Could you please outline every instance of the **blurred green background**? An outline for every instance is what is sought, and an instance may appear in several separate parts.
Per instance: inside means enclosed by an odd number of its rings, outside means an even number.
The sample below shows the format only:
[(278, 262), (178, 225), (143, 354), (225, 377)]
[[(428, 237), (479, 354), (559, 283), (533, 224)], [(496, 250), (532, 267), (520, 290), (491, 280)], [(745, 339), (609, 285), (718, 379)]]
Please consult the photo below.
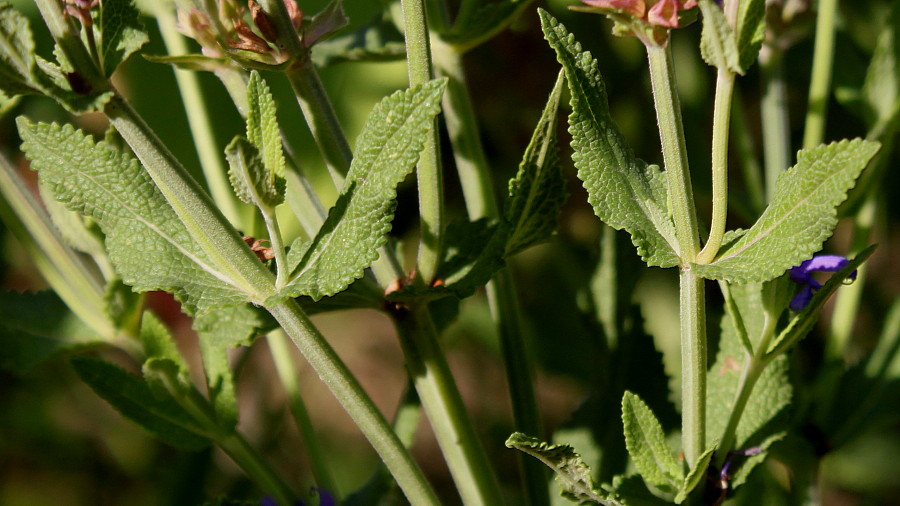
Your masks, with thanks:
[[(221, 495), (254, 499), (261, 494), (219, 450), (187, 453), (164, 446), (118, 415), (76, 378), (64, 361), (53, 362), (20, 377), (0, 371), (0, 505), (195, 505)], [(465, 66), (499, 196), (512, 176), (555, 79), (559, 67), (542, 37), (535, 7), (548, 8), (597, 57), (607, 84), (613, 116), (638, 155), (650, 162), (662, 162), (643, 49), (636, 40), (611, 37), (609, 23), (600, 17), (568, 12), (569, 0), (535, 2), (509, 30), (466, 55)], [(588, 395), (603, 348), (598, 342), (596, 325), (585, 317), (585, 299), (598, 254), (601, 223), (592, 214), (568, 156), (568, 137), (561, 131), (562, 158), (571, 193), (557, 237), (551, 243), (526, 252), (513, 263), (531, 345), (539, 365), (538, 392), (547, 430), (561, 426)], [(443, 337), (459, 386), (511, 497), (517, 494), (515, 453), (502, 446), (512, 427), (506, 386), (494, 330), (481, 293), (464, 302), (460, 317)], [(895, 412), (826, 457), (822, 469), (821, 499), (824, 504), (900, 504), (900, 424)], [(232, 357), (242, 362), (238, 393), (242, 407), (241, 428), (297, 488), (308, 486), (309, 467), (262, 340)], [(376, 312), (357, 311), (315, 317), (317, 323), (378, 404), (389, 415), (396, 408), (406, 384), (402, 355), (388, 320)], [(826, 140), (865, 135), (866, 128), (852, 108), (853, 91), (858, 90), (890, 0), (843, 1), (834, 71), (836, 90), (830, 102)], [(900, 207), (897, 156), (893, 155), (880, 186), (884, 199), (873, 241), (881, 245), (873, 258), (854, 340), (857, 355), (865, 354), (880, 331), (886, 310), (900, 291)], [(700, 217), (709, 217), (708, 159), (715, 74), (697, 55), (698, 25), (677, 32), (673, 44)], [(188, 168), (199, 176), (199, 167), (171, 68), (134, 56), (115, 76), (118, 86)], [(376, 457), (334, 399), (304, 364), (301, 371), (302, 389), (345, 493), (359, 487), (374, 469)], [(339, 64), (320, 71), (352, 143), (374, 103), (407, 82), (404, 62)], [(677, 283), (673, 272), (635, 267), (636, 299), (646, 319), (645, 327), (664, 354), (672, 392), (679, 392)], [(13, 118), (22, 114), (41, 121), (71, 121), (97, 134), (107, 126), (99, 116), (72, 118), (48, 100), (28, 97), (0, 119), (0, 148), (23, 165)], [(279, 104), (279, 121), (294, 145), (306, 147), (298, 156), (306, 172), (325, 178), (323, 167), (288, 84), (281, 76), (265, 74)], [(800, 146), (812, 49), (810, 33), (786, 53), (793, 147)], [(38, 290), (46, 286), (10, 235), (3, 232), (1, 280), (6, 290)], [(210, 75), (201, 75), (205, 98), (212, 113), (220, 147), (245, 128), (219, 81)], [(413, 450), (450, 505), (459, 500), (425, 422)], [(174, 301), (161, 295), (152, 297), (151, 306), (175, 331), (183, 352), (198, 366), (196, 337)], [(758, 67), (738, 82), (754, 151), (761, 154)], [(415, 234), (416, 212), (414, 184), (404, 183), (393, 235)], [(729, 219), (729, 228), (750, 225), (744, 190), (735, 158), (731, 193), (737, 211)], [(775, 478), (756, 484), (781, 499), (790, 469), (774, 461), (756, 474)], [(463, 217), (464, 210), (448, 147), (444, 146), (448, 202), (451, 216)], [(379, 12), (381, 4), (372, 0), (344, 0), (353, 29)], [(13, 5), (30, 16), (42, 56), (49, 55), (49, 39), (30, 0), (14, 0)], [(824, 332), (819, 328), (794, 355), (800, 366), (821, 357)], [(152, 56), (165, 53), (153, 19), (144, 19), (152, 41), (141, 52)], [(850, 228), (843, 222), (826, 249), (841, 253), (848, 249)], [(717, 291), (710, 288), (710, 329), (721, 313)], [(305, 13), (318, 12), (325, 0), (298, 0)], [(805, 369), (795, 368), (801, 384)]]

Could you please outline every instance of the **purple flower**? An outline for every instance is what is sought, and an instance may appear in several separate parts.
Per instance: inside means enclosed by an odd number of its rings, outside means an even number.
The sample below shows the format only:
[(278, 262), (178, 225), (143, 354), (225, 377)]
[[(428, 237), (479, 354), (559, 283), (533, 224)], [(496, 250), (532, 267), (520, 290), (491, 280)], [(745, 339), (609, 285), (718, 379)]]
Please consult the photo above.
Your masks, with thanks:
[[(791, 301), (789, 306), (792, 311), (799, 311), (805, 308), (811, 300), (815, 292), (823, 286), (813, 278), (813, 273), (818, 272), (836, 272), (844, 268), (850, 262), (845, 258), (838, 255), (819, 255), (802, 262), (799, 266), (793, 267), (789, 270), (789, 278), (796, 283), (803, 285), (802, 289)], [(857, 274), (855, 270), (848, 278), (852, 280), (856, 278)]]

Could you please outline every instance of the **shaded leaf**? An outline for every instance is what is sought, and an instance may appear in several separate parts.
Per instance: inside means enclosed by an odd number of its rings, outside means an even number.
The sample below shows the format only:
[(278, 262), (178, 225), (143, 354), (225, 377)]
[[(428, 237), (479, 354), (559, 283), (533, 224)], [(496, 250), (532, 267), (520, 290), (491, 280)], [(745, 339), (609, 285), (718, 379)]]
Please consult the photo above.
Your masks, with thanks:
[(659, 422), (646, 404), (638, 396), (626, 391), (622, 400), (622, 415), (626, 446), (639, 473), (647, 483), (665, 492), (674, 493), (681, 488), (684, 477), (681, 466), (672, 453), (666, 441), (665, 435)]
[(257, 147), (241, 136), (236, 136), (226, 148), (225, 153), (229, 166), (229, 180), (238, 198), (244, 203), (267, 208), (271, 208), (283, 202), (284, 198), (285, 180), (277, 177), (265, 167)]
[(115, 69), (131, 55), (149, 41), (148, 35), (144, 32), (143, 27), (139, 20), (139, 13), (130, 0), (104, 0), (100, 3), (99, 18), (97, 22), (100, 34), (100, 55), (106, 76), (111, 76)]
[(670, 267), (678, 264), (678, 247), (673, 225), (667, 208), (665, 174), (657, 165), (650, 166), (636, 158), (610, 116), (605, 85), (598, 69), (597, 61), (576, 42), (563, 25), (544, 11), (540, 11), (545, 37), (556, 52), (558, 59), (564, 68), (571, 93), (572, 112), (569, 118), (569, 130), (572, 135), (573, 159), (596, 215), (613, 228), (628, 230), (641, 258), (651, 266)]
[(124, 281), (139, 292), (161, 289), (174, 293), (188, 311), (239, 304), (247, 300), (247, 296), (235, 287), (227, 275), (218, 272), (201, 247), (197, 244), (148, 175), (135, 160), (87, 137), (68, 125), (31, 124), (27, 119), (19, 118), (19, 131), (24, 141), (22, 149), (30, 159), (42, 183), (47, 185), (51, 192), (70, 209), (97, 220), (106, 237), (106, 244), (111, 260)]
[(452, 27), (448, 33), (442, 34), (442, 38), (451, 44), (467, 49), (474, 47), (487, 40), (510, 24), (522, 10), (530, 4), (532, 0), (467, 0), (462, 3), (460, 10)]
[(740, 64), (740, 53), (735, 35), (725, 16), (722, 8), (711, 0), (700, 0), (699, 5), (703, 18), (700, 49), (702, 57), (707, 64), (720, 69), (724, 68), (734, 72), (743, 74)]
[(850, 141), (846, 140), (799, 152), (797, 164), (780, 175), (777, 180), (775, 194), (770, 204), (754, 225), (739, 237), (729, 236), (730, 241), (722, 247), (716, 259), (708, 265), (692, 265), (693, 270), (700, 276), (710, 279), (723, 279), (735, 283), (766, 281), (784, 273), (788, 269), (811, 257), (831, 234), (837, 222), (836, 207), (846, 199), (847, 191), (854, 186), (856, 178), (879, 149), (880, 144), (857, 139)]
[(676, 504), (681, 504), (706, 475), (707, 469), (709, 465), (716, 448), (715, 446), (710, 447), (701, 454), (697, 462), (693, 465), (685, 478), (683, 483), (675, 498)]
[(0, 4), (0, 90), (11, 96), (37, 92), (33, 83), (35, 63), (34, 52), (35, 48), (29, 24), (27, 18), (6, 2)]
[(758, 57), (760, 49), (765, 38), (765, 30), (766, 0), (746, 0), (740, 3), (737, 22), (737, 45), (739, 52), (739, 65), (742, 75), (751, 67)]
[(393, 61), (405, 58), (406, 54), (405, 39), (394, 23), (381, 13), (371, 21), (351, 33), (334, 37), (317, 43), (312, 50), (312, 60), (318, 68), (343, 62), (358, 61)]

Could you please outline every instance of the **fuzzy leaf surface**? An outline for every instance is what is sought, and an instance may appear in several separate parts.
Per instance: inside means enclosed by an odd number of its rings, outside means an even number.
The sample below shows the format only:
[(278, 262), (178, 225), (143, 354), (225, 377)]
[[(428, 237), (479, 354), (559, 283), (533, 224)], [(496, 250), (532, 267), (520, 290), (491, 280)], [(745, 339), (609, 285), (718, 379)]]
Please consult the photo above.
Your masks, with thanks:
[(730, 71), (743, 74), (740, 64), (740, 54), (735, 35), (725, 16), (723, 9), (711, 0), (699, 0), (699, 6), (703, 16), (703, 22), (700, 47), (702, 59), (712, 67), (729, 69)]
[(573, 159), (596, 215), (613, 228), (629, 232), (641, 258), (651, 266), (670, 267), (678, 264), (678, 247), (672, 222), (667, 208), (665, 174), (660, 168), (637, 159), (610, 115), (605, 85), (599, 71), (597, 61), (575, 41), (563, 25), (544, 11), (540, 11), (545, 37), (557, 54), (557, 58), (564, 68), (571, 93), (572, 112), (569, 117), (569, 131), (572, 135)]
[(199, 450), (209, 445), (210, 441), (200, 430), (189, 415), (170, 397), (158, 398), (146, 383), (139, 378), (112, 364), (99, 359), (88, 357), (80, 357), (71, 360), (71, 364), (80, 378), (124, 417), (132, 421), (160, 439), (176, 447), (188, 450)]
[(666, 441), (665, 435), (659, 422), (647, 405), (638, 397), (630, 392), (625, 392), (622, 401), (622, 415), (626, 446), (638, 471), (647, 483), (667, 492), (674, 493), (681, 488), (684, 477), (681, 466), (675, 458)]
[(139, 19), (139, 13), (133, 4), (131, 0), (103, 0), (100, 4), (99, 18), (98, 23), (100, 31), (100, 49), (105, 75), (110, 76), (121, 63), (147, 43), (149, 39)]
[(837, 222), (837, 206), (846, 199), (848, 190), (854, 186), (856, 179), (880, 147), (878, 143), (857, 139), (850, 141), (846, 140), (799, 152), (796, 165), (779, 175), (773, 200), (754, 225), (743, 234), (724, 245), (716, 259), (710, 264), (692, 266), (696, 274), (709, 279), (722, 279), (735, 283), (757, 282), (771, 279), (812, 256), (830, 235)]
[(594, 485), (590, 469), (584, 463), (581, 457), (571, 446), (563, 444), (550, 444), (518, 432), (512, 434), (505, 443), (508, 448), (515, 448), (536, 458), (552, 469), (556, 475), (556, 481), (562, 488), (563, 495), (579, 504), (592, 504), (619, 505), (620, 503), (606, 491), (599, 489)]
[(271, 173), (272, 178), (284, 176), (285, 161), (282, 149), (282, 141), (279, 127), (277, 122), (275, 102), (269, 88), (258, 72), (252, 71), (248, 85), (248, 103), (249, 107), (247, 119), (247, 138), (259, 150), (265, 169)]
[(17, 123), (23, 141), (22, 149), (31, 161), (42, 183), (47, 185), (56, 198), (69, 208), (97, 221), (105, 235), (110, 258), (124, 282), (140, 292), (162, 289), (172, 293), (183, 302), (187, 311), (240, 304), (248, 297), (235, 287), (226, 276), (218, 271), (189, 233), (158, 189), (136, 160), (91, 139), (69, 125), (33, 124), (21, 117)]
[(35, 63), (33, 38), (27, 18), (6, 2), (0, 4), (0, 90), (11, 96), (35, 92), (33, 81)]
[(675, 498), (676, 504), (681, 504), (706, 475), (706, 472), (716, 448), (715, 446), (711, 446), (701, 454), (697, 461), (690, 470), (685, 477), (681, 488)]
[(229, 180), (236, 194), (241, 201), (247, 204), (271, 208), (283, 202), (284, 198), (285, 180), (277, 177), (265, 167), (264, 163), (256, 146), (246, 139), (237, 135), (226, 148), (225, 153), (229, 168)]
[(299, 264), (292, 272), (289, 283), (282, 292), (283, 296), (296, 297), (304, 294), (316, 300), (340, 292), (362, 275), (364, 271), (378, 256), (377, 249), (386, 242), (386, 235), (390, 229), (396, 202), (396, 187), (414, 168), (423, 147), (429, 124), (440, 110), (440, 98), (446, 85), (446, 80), (435, 80), (407, 90), (399, 91), (382, 100), (371, 113), (357, 143), (356, 152), (341, 193), (317, 235), (305, 250)]
[(758, 57), (760, 49), (765, 38), (765, 20), (766, 0), (746, 0), (739, 5), (737, 25), (737, 43), (739, 54), (739, 65), (742, 75), (751, 67)]
[(565, 187), (566, 183), (559, 165), (557, 143), (558, 110), (565, 76), (561, 73), (546, 105), (521, 162), (516, 176), (509, 183), (509, 194), (504, 206), (504, 217), (512, 230), (506, 246), (506, 255), (512, 255), (533, 245), (547, 240), (556, 230), (561, 209), (567, 197)]
[(7, 370), (19, 375), (24, 375), (37, 366), (62, 354), (87, 348), (105, 343), (105, 341), (74, 315), (56, 294), (48, 291), (35, 293), (23, 293), (2, 291), (0, 295), (0, 339), (4, 345), (0, 349), (0, 369)]

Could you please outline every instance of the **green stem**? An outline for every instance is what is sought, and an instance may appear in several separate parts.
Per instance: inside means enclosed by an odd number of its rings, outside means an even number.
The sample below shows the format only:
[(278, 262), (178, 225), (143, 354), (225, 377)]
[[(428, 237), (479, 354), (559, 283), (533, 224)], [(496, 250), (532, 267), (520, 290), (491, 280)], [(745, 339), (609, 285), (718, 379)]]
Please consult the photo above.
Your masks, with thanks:
[(680, 270), (680, 301), (682, 376), (682, 441), (685, 461), (689, 467), (693, 467), (706, 447), (706, 383), (707, 359), (705, 293), (704, 280), (689, 270)]
[(715, 257), (721, 245), (726, 226), (726, 221), (728, 209), (728, 144), (735, 74), (727, 69), (719, 69), (717, 73), (717, 83), (715, 96), (712, 149), (712, 216), (709, 237), (705, 246), (698, 256), (697, 263), (703, 264), (710, 263)]
[(762, 79), (761, 115), (765, 165), (765, 186), (767, 203), (773, 199), (776, 185), (777, 177), (789, 167), (791, 162), (791, 150), (790, 133), (782, 50), (774, 46), (767, 45), (762, 48), (760, 55), (760, 64)]
[(297, 495), (291, 490), (271, 467), (248, 443), (239, 433), (235, 432), (223, 438), (216, 441), (219, 446), (247, 475), (251, 480), (259, 486), (261, 490), (272, 495), (279, 504), (287, 506), (293, 505)]
[(394, 317), (410, 376), (414, 382), (423, 406), (462, 499), (463, 504), (493, 506), (503, 504), (498, 485), (478, 436), (469, 419), (438, 340), (426, 306), (408, 310), (400, 310), (394, 313)]
[(812, 149), (823, 142), (827, 108), (832, 75), (835, 34), (838, 0), (819, 0), (818, 5), (812, 74), (809, 95), (803, 142), (803, 149)]
[(75, 27), (74, 23), (68, 18), (61, 8), (62, 4), (61, 0), (34, 0), (51, 35), (74, 70), (88, 83), (93, 87), (92, 92), (96, 92), (110, 88), (99, 62), (93, 58), (79, 35), (79, 31)]
[[(440, 262), (443, 227), (443, 183), (441, 171), (437, 122), (435, 118), (421, 155), (417, 170), (421, 236), (417, 262), (417, 275), (429, 286), (434, 279)], [(430, 44), (424, 4), (424, 0), (402, 0), (410, 86), (426, 83), (432, 79), (432, 68)]]
[[(213, 134), (214, 130), (209, 112), (202, 93), (196, 72), (174, 68), (174, 73), (187, 117), (192, 137), (206, 182), (213, 200), (217, 206), (232, 224), (246, 230), (246, 225), (242, 221), (237, 199), (227, 177), (227, 169), (223, 162), (222, 150), (217, 145)], [(171, 8), (157, 8), (155, 13), (160, 31), (169, 55), (181, 55), (190, 53), (184, 37), (176, 30), (176, 20)]]
[(372, 445), (392, 474), (409, 501), (414, 505), (436, 505), (441, 504), (418, 466), (383, 416), (336, 353), (309, 320), (295, 300), (289, 300), (268, 309), (302, 353), (310, 365), (332, 392)]
[(679, 242), (679, 255), (684, 266), (695, 261), (699, 247), (699, 236), (696, 213), (687, 157), (683, 125), (670, 45), (662, 47), (647, 44), (647, 49), (655, 106), (659, 127), (665, 170), (667, 177), (669, 197), (677, 238)]
[(281, 289), (287, 281), (287, 276), (289, 275), (284, 243), (282, 237), (280, 228), (278, 224), (277, 215), (274, 208), (268, 208), (260, 207), (261, 214), (264, 220), (273, 252), (275, 257), (276, 267), (276, 278), (275, 285), (277, 290)]
[(116, 93), (105, 106), (104, 111), (113, 126), (128, 143), (175, 212), (219, 271), (229, 278), (228, 282), (245, 291), (252, 300), (262, 303), (271, 292), (273, 282), (271, 274), (248, 247), (234, 228), (216, 207), (208, 196), (131, 106)]
[(287, 336), (280, 329), (269, 333), (267, 341), (278, 376), (287, 394), (289, 407), (312, 464), (313, 471), (317, 485), (333, 494), (337, 497), (341, 496), (327, 463), (326, 455), (322, 448), (299, 389), (299, 379), (292, 359)]

